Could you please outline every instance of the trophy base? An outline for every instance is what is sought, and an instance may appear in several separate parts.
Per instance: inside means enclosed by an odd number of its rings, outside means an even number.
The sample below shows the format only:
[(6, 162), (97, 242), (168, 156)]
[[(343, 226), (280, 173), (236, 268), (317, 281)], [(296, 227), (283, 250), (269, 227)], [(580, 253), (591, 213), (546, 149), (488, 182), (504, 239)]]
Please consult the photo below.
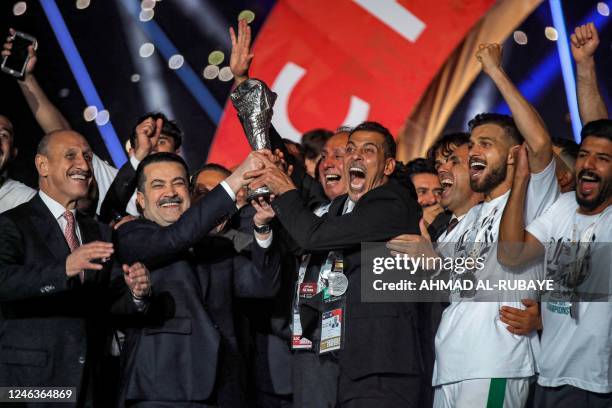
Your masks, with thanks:
[(246, 199), (248, 203), (255, 199), (260, 199), (258, 198), (262, 197), (267, 201), (269, 201), (269, 197), (271, 194), (270, 190), (266, 187), (265, 186), (254, 190), (248, 189), (247, 190), (247, 195)]

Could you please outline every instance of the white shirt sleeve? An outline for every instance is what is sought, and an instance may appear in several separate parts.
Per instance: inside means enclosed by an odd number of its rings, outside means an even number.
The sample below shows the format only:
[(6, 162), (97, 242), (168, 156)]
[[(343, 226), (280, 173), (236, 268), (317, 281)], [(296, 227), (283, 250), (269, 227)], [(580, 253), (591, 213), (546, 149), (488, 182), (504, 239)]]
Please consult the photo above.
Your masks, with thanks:
[(94, 153), (92, 161), (92, 165), (95, 178), (98, 186), (99, 196), (97, 210), (98, 215), (100, 212), (101, 206), (108, 191), (118, 172), (118, 170), (114, 167), (104, 161), (95, 154)]
[(526, 198), (525, 211), (525, 224), (529, 225), (533, 220), (539, 216), (555, 202), (559, 195), (559, 188), (555, 173), (555, 160), (553, 158), (546, 168), (541, 172), (536, 174), (532, 173), (529, 181)]
[(543, 212), (543, 214), (538, 217), (526, 226), (526, 230), (543, 244), (552, 240), (552, 227), (560, 223), (567, 223), (568, 215), (576, 211), (572, 205), (573, 204), (575, 206), (574, 192), (569, 192), (561, 195), (556, 202)]

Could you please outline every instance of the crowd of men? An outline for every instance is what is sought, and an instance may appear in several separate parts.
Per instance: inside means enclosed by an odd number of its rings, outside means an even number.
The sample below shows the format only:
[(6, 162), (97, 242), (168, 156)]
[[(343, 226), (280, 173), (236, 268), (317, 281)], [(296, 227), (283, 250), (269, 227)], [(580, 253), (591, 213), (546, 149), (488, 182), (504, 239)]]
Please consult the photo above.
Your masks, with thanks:
[[(78, 407), (294, 407), (298, 408), (495, 407), (612, 407), (612, 358), (611, 249), (595, 245), (612, 241), (612, 124), (597, 85), (594, 56), (599, 40), (593, 23), (576, 28), (570, 39), (577, 72), (577, 93), (583, 126), (581, 145), (552, 138), (536, 109), (522, 96), (503, 69), (499, 44), (481, 44), (475, 56), (510, 108), (512, 116), (482, 112), (467, 124), (469, 132), (441, 135), (426, 156), (404, 164), (396, 160), (396, 142), (385, 126), (371, 121), (332, 132), (320, 128), (305, 134), (302, 145), (287, 140), (270, 128), (270, 150), (254, 151), (232, 171), (212, 162), (192, 173), (179, 154), (184, 131), (162, 113), (147, 113), (137, 120), (130, 138), (129, 161), (118, 170), (100, 159), (47, 97), (35, 77), (36, 53), (32, 50), (20, 88), (44, 134), (36, 151), (37, 190), (7, 177), (6, 169), (17, 154), (13, 126), (8, 117), (0, 116), (0, 387), (74, 387)], [(479, 299), (480, 294), (451, 293), (447, 302), (362, 302), (363, 242), (381, 242), (394, 253), (416, 256), (415, 248), (425, 248), (432, 257), (483, 257), (485, 268), (477, 272), (477, 279), (511, 278), (518, 273), (555, 273), (561, 264), (578, 264), (607, 288), (607, 301), (541, 301), (538, 297), (503, 300)], [(231, 31), (234, 90), (245, 89), (251, 59), (251, 27), (243, 20)], [(266, 186), (272, 194), (247, 200), (247, 192)], [(4, 44), (2, 56), (11, 54), (11, 39)], [(575, 286), (571, 276), (560, 279), (569, 289)], [(576, 243), (587, 243), (589, 248), (574, 250)], [(464, 279), (452, 270), (449, 279)]]

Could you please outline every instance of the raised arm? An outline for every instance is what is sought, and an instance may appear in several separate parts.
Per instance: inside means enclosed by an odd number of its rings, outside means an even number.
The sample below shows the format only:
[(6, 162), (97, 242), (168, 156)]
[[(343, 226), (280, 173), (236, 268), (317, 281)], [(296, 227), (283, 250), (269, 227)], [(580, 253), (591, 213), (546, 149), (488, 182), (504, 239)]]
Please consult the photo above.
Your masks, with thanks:
[[(25, 76), (22, 81), (18, 81), (19, 86), (28, 104), (38, 123), (46, 134), (52, 131), (63, 129), (71, 129), (69, 123), (61, 113), (48, 98), (46, 94), (37, 81), (33, 73), (37, 60), (36, 52), (32, 46), (28, 47), (29, 58), (25, 72)], [(12, 44), (11, 38), (9, 37), (3, 47), (2, 56), (10, 55)], [(16, 32), (11, 27), (10, 32), (11, 36)]]
[[(290, 175), (296, 186), (300, 191), (301, 196), (311, 209), (315, 208), (327, 201), (323, 188), (319, 183), (307, 174), (303, 164), (293, 158), (287, 149), (280, 135), (272, 124), (269, 133), (272, 152), (280, 151), (284, 159), (293, 169)], [(230, 62), (230, 67), (235, 79), (234, 84), (234, 89), (249, 78), (249, 68), (254, 56), (251, 49), (252, 37), (251, 28), (244, 19), (239, 21), (237, 34), (231, 26), (229, 30), (232, 47)]]
[(594, 58), (594, 54), (599, 44), (599, 40), (598, 33), (593, 23), (588, 24), (576, 27), (574, 32), (570, 37), (571, 49), (573, 57), (576, 63), (577, 85), (577, 93), (580, 117), (583, 124), (595, 120), (608, 118), (608, 112), (598, 87)]
[(523, 145), (519, 148), (514, 150), (513, 153), (515, 157), (515, 171), (512, 189), (503, 213), (500, 225), (498, 249), (498, 261), (504, 265), (509, 266), (517, 266), (526, 264), (536, 259), (544, 253), (544, 247), (535, 237), (525, 230), (524, 215), (524, 209), (530, 175), (530, 170), (528, 164), (527, 150)]
[(476, 57), (482, 65), (482, 69), (493, 81), (511, 110), (515, 122), (526, 143), (529, 153), (529, 167), (533, 173), (539, 173), (546, 168), (552, 159), (552, 142), (544, 123), (536, 110), (521, 94), (501, 67), (502, 55), (502, 47), (498, 44), (480, 44)]

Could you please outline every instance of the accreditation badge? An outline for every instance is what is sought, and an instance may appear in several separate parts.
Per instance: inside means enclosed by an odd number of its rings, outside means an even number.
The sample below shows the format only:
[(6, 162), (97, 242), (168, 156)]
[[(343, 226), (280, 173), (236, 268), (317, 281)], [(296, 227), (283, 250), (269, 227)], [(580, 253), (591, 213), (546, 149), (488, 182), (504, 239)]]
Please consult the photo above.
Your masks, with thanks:
[(342, 349), (344, 322), (344, 307), (337, 308), (322, 313), (321, 336), (319, 352), (322, 354), (333, 351)]
[[(303, 332), (300, 317), (299, 308), (295, 307), (293, 314), (292, 337), (292, 349), (296, 349), (309, 350), (313, 348), (313, 343), (306, 338), (302, 337)], [(299, 284), (298, 295), (299, 299), (306, 299), (315, 296), (317, 292), (317, 282), (303, 282)]]

